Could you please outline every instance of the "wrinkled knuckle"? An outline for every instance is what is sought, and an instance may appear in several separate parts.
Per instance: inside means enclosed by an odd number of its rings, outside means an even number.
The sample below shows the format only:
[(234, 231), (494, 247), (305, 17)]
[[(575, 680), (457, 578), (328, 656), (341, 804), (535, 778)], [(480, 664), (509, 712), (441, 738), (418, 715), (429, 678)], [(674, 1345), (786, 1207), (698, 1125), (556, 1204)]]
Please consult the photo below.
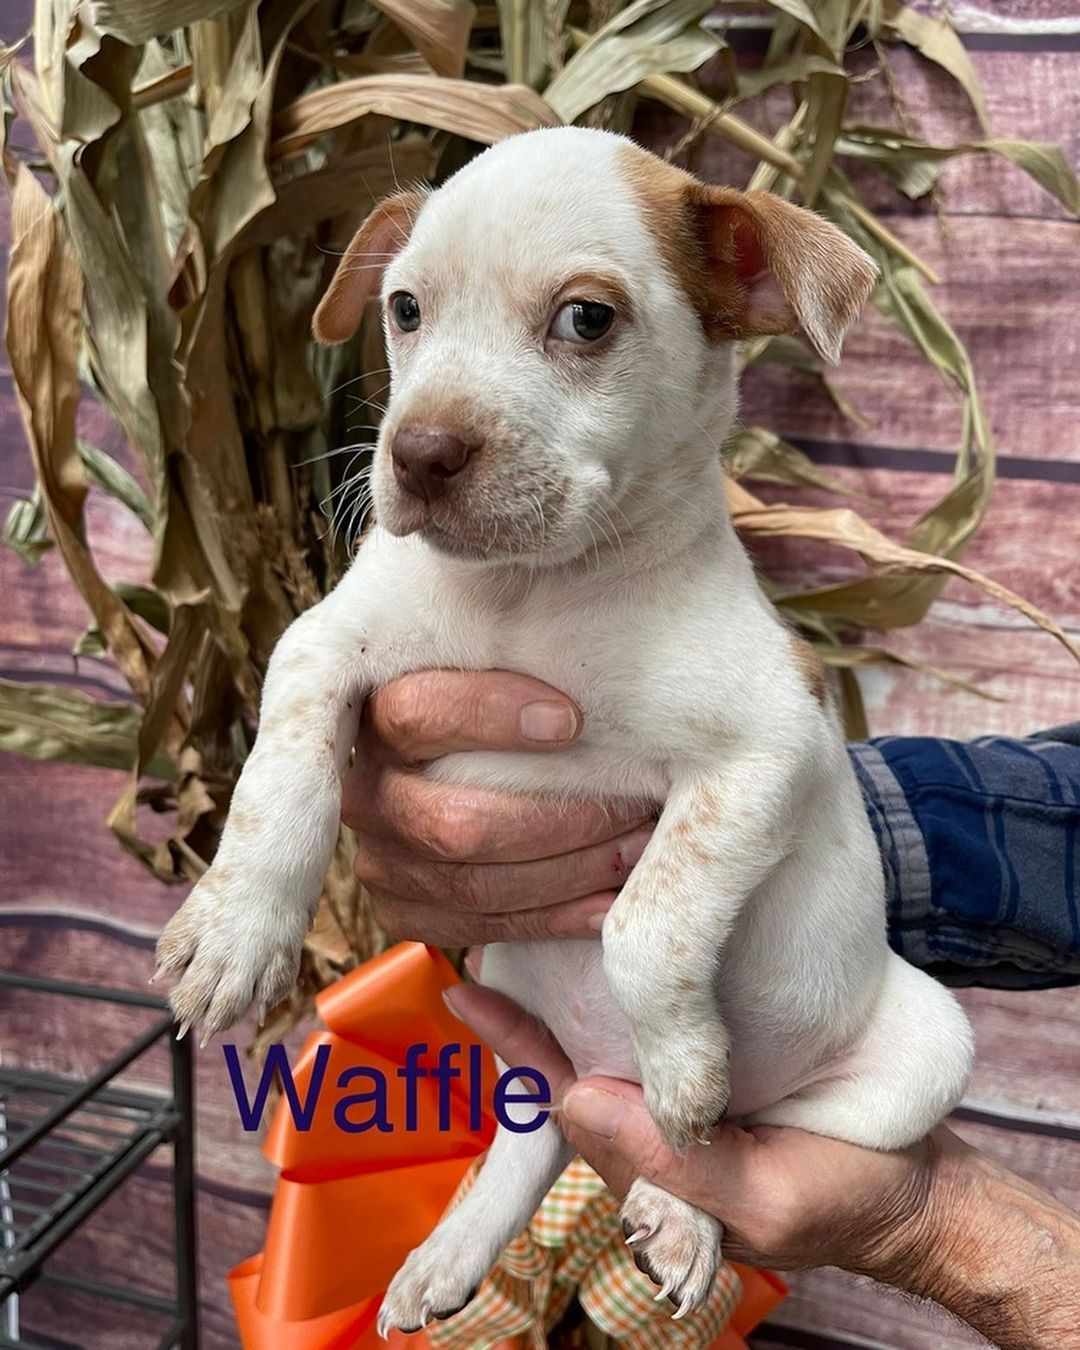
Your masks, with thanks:
[(475, 857), (482, 847), (486, 830), (484, 823), (475, 811), (454, 796), (448, 795), (439, 800), (437, 808), (431, 812), (424, 831), (424, 841), (432, 852), (441, 859), (451, 862), (466, 862)]
[(389, 935), (399, 940), (416, 940), (418, 936), (410, 919), (412, 908), (408, 903), (386, 892), (369, 888), (369, 893), (373, 916), (380, 927)]
[(369, 891), (384, 886), (388, 879), (388, 870), (378, 848), (373, 842), (362, 837), (358, 837), (353, 862), (353, 871), (355, 876)]
[(378, 702), (378, 727), (382, 740), (391, 748), (407, 756), (418, 743), (424, 731), (430, 728), (433, 720), (432, 708), (423, 685), (411, 680), (383, 689)]
[(486, 907), (484, 903), (488, 887), (484, 878), (478, 874), (479, 869), (464, 863), (450, 863), (438, 866), (438, 874), (442, 891), (448, 903), (457, 908), (484, 911)]

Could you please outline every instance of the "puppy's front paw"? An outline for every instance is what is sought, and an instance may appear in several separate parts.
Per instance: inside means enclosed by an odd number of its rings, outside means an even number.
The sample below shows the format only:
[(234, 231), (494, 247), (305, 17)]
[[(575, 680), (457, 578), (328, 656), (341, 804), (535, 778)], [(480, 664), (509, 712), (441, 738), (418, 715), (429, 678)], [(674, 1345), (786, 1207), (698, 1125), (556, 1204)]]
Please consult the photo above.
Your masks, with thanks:
[(306, 909), (296, 904), (272, 904), (257, 880), (250, 885), (241, 885), (227, 868), (211, 867), (164, 929), (157, 945), (158, 975), (180, 976), (170, 995), (173, 1011), (183, 1030), (201, 1021), (208, 1036), (236, 1022), (253, 1001), (269, 1007), (286, 997), (295, 983), (303, 940), (308, 924)]
[(690, 1034), (683, 1030), (636, 1044), (635, 1049), (646, 1105), (664, 1140), (670, 1148), (679, 1151), (693, 1142), (708, 1143), (712, 1131), (722, 1120), (727, 1110), (730, 1093), (728, 1074), (728, 1039), (722, 1024), (702, 1025)]
[(718, 1220), (639, 1177), (628, 1192), (621, 1211), (623, 1229), (638, 1268), (660, 1288), (655, 1301), (668, 1297), (677, 1305), (675, 1320), (702, 1308), (708, 1299), (721, 1259), (722, 1228)]
[(438, 1227), (421, 1246), (412, 1251), (390, 1284), (381, 1306), (377, 1322), (377, 1333), (385, 1340), (394, 1329), (407, 1333), (416, 1332), (433, 1319), (446, 1319), (461, 1311), (474, 1297), (481, 1282), (488, 1274), (497, 1256), (477, 1234), (459, 1234), (449, 1224)]

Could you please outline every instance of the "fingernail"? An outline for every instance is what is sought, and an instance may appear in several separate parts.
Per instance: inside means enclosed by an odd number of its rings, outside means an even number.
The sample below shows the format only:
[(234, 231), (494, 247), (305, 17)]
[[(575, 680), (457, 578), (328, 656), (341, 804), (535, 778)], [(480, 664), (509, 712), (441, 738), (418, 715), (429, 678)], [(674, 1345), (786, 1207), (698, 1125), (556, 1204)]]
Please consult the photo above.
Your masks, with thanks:
[(558, 742), (571, 740), (577, 732), (577, 717), (574, 709), (569, 704), (551, 701), (547, 702), (529, 703), (521, 708), (519, 720), (521, 733), (525, 739), (537, 742)]
[(619, 1097), (598, 1089), (587, 1087), (574, 1087), (567, 1093), (563, 1103), (565, 1118), (584, 1129), (608, 1139), (614, 1139), (625, 1112), (625, 1102)]
[(483, 947), (473, 947), (466, 955), (463, 963), (468, 973), (477, 981), (480, 979), (483, 954)]
[(442, 991), (442, 999), (445, 1005), (454, 1017), (463, 1020), (454, 999), (454, 990), (452, 987)]
[(587, 920), (587, 926), (592, 930), (598, 933), (602, 932), (607, 910), (590, 915)]
[(619, 845), (619, 857), (622, 864), (628, 871), (641, 859), (652, 835), (652, 828), (637, 831), (623, 839)]

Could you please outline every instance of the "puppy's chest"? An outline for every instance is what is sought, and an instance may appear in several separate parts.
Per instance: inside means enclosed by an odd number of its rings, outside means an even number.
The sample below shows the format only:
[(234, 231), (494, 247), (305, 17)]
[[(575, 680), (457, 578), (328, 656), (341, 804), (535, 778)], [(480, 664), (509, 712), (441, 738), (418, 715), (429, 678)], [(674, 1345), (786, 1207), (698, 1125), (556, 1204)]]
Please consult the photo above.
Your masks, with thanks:
[(661, 800), (670, 788), (672, 766), (703, 751), (701, 725), (718, 720), (718, 687), (724, 677), (705, 651), (688, 658), (675, 634), (641, 614), (636, 620), (614, 610), (602, 614), (588, 607), (553, 611), (536, 604), (528, 612), (502, 615), (476, 633), (468, 665), (524, 672), (567, 694), (583, 712), (584, 726), (577, 744), (555, 756), (519, 755), (471, 755), (441, 765), (440, 773), (525, 790), (548, 790)]

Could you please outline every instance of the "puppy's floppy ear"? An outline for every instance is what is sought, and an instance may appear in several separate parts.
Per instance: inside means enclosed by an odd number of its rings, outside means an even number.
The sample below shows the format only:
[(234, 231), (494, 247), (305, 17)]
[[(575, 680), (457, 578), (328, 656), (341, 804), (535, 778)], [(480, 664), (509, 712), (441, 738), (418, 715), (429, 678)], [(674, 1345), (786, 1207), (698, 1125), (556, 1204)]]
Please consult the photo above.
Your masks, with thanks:
[(877, 269), (870, 257), (839, 229), (816, 214), (766, 192), (744, 192), (693, 182), (687, 189), (687, 207), (700, 262), (705, 331), (738, 338), (789, 333), (800, 323), (819, 354), (832, 363), (838, 362), (843, 338), (856, 320), (876, 281)]
[(359, 326), (367, 301), (378, 293), (384, 270), (390, 260), (406, 243), (416, 217), (426, 198), (424, 192), (411, 190), (400, 192), (377, 203), (352, 239), (336, 270), (329, 286), (314, 313), (312, 327), (315, 338), (322, 343), (333, 344), (344, 342), (354, 334)]

